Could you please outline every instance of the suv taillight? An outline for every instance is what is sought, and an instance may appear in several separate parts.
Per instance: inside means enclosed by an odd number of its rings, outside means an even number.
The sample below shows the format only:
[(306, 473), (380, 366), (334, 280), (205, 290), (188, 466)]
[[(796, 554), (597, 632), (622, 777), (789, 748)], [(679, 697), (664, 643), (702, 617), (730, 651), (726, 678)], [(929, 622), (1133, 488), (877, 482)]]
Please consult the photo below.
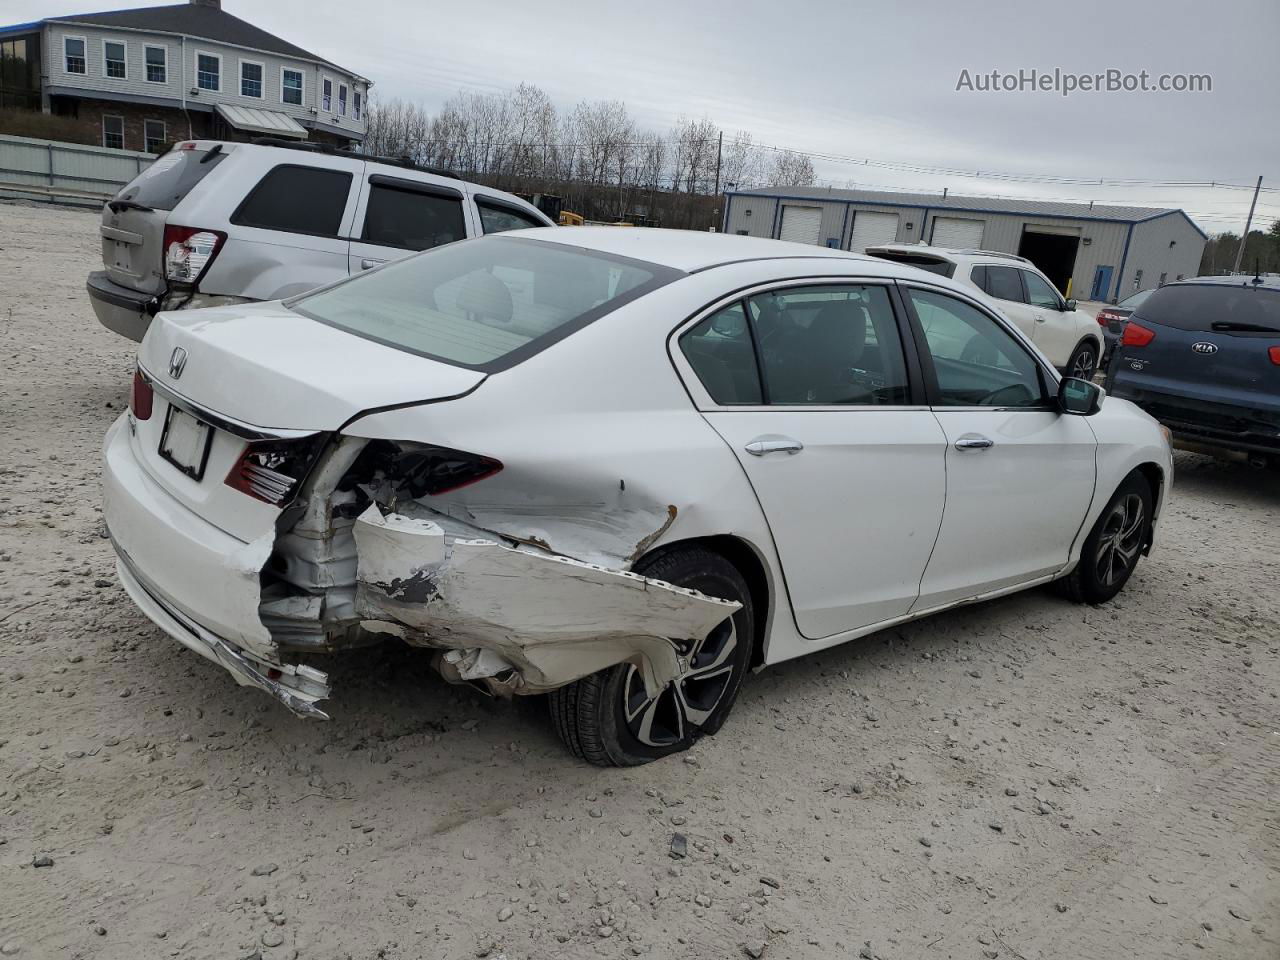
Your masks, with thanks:
[(153, 409), (154, 392), (150, 383), (135, 364), (135, 368), (129, 401), (129, 406), (136, 420), (145, 421), (150, 419)]
[(1139, 347), (1144, 347), (1154, 340), (1156, 335), (1154, 331), (1130, 320), (1124, 330), (1121, 341), (1122, 346)]
[(1271, 346), (1268, 350), (1269, 359), (1273, 365), (1280, 366), (1280, 346)]
[(225, 484), (254, 498), (273, 505), (283, 505), (292, 499), (313, 464), (325, 441), (323, 433), (296, 439), (260, 441), (250, 442), (239, 459), (235, 462), (224, 480)]
[(163, 255), (166, 279), (182, 283), (197, 284), (227, 239), (223, 232), (183, 226), (167, 225), (164, 230), (163, 243), (164, 251)]

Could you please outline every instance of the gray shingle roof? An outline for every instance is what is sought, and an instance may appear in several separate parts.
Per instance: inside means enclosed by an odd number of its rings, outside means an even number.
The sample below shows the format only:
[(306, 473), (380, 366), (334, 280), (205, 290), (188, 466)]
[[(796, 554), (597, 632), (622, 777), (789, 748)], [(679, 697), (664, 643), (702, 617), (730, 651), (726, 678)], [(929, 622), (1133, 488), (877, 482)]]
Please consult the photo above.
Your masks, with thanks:
[(906, 193), (820, 187), (780, 186), (738, 191), (739, 194), (807, 198), (840, 202), (849, 201), (896, 206), (906, 206), (1016, 214), (1084, 218), (1102, 221), (1134, 222), (1164, 214), (1182, 211), (1171, 208), (1162, 208), (1029, 199), (1006, 199), (953, 195), (943, 198), (940, 194)]
[(173, 5), (100, 12), (47, 18), (46, 22), (78, 23), (104, 27), (116, 27), (179, 34), (246, 47), (279, 55), (321, 62), (354, 76), (359, 75), (280, 38), (214, 6), (194, 3), (182, 3)]

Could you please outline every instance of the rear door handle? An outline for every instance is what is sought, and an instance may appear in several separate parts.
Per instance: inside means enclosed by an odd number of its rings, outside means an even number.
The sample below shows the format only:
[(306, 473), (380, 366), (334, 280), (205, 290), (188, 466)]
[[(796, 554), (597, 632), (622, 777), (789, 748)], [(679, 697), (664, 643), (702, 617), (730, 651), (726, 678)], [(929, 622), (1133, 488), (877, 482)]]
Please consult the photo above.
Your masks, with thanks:
[(361, 269), (366, 270), (379, 266), (385, 261), (370, 259), (361, 259)]
[(960, 451), (971, 450), (982, 450), (990, 448), (994, 445), (994, 441), (989, 438), (975, 434), (970, 434), (957, 439), (954, 444), (955, 448)]
[(773, 438), (759, 438), (748, 442), (745, 446), (746, 451), (755, 456), (764, 456), (771, 453), (785, 453), (793, 455), (803, 450), (803, 444), (799, 441), (791, 438), (781, 437)]

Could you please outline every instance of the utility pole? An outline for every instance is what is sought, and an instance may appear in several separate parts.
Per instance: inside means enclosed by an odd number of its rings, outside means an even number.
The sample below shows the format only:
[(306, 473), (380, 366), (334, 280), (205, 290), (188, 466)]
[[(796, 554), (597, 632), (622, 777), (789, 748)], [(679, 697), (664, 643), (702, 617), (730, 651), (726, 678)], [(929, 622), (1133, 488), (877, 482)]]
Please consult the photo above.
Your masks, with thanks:
[(718, 136), (717, 157), (715, 179), (715, 189), (714, 194), (719, 197), (720, 191), (720, 183), (722, 156), (723, 138), (723, 130), (720, 130)]
[(1249, 233), (1263, 177), (1260, 175), (1258, 178), (1243, 234), (1238, 247), (1232, 272), (1235, 273), (1239, 272), (1245, 247)]

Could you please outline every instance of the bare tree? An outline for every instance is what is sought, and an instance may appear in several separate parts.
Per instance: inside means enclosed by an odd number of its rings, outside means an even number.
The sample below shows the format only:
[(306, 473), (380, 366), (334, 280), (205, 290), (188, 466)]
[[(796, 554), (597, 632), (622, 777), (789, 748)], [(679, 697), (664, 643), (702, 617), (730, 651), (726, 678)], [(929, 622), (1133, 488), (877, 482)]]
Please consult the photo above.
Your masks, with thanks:
[(789, 151), (777, 151), (774, 155), (769, 179), (772, 186), (812, 186), (816, 178), (812, 162), (806, 154)]

